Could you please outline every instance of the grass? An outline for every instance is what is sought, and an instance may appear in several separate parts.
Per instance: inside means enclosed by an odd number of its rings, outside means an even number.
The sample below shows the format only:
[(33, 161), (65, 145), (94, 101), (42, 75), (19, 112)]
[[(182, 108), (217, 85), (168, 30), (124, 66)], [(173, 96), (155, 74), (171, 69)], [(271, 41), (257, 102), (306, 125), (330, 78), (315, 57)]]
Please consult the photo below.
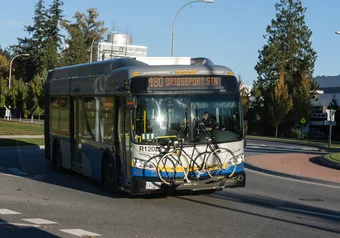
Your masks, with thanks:
[(0, 135), (43, 135), (44, 133), (44, 125), (42, 124), (27, 123), (15, 122), (10, 121), (0, 120)]
[(21, 139), (0, 139), (0, 147), (15, 146), (35, 146), (44, 145), (44, 139), (42, 138), (35, 138), (23, 139), (19, 138)]
[[(292, 143), (297, 143), (312, 146), (328, 147), (328, 142), (324, 141), (310, 140), (290, 139), (288, 138), (277, 138), (271, 137), (257, 136), (247, 135), (246, 139), (247, 138), (250, 139), (254, 139), (272, 141), (276, 141)], [(338, 149), (340, 148), (340, 144), (337, 142), (332, 142), (331, 147), (331, 148)]]
[(340, 163), (340, 153), (331, 153), (333, 154), (329, 154), (325, 156), (325, 160), (326, 159), (333, 162)]

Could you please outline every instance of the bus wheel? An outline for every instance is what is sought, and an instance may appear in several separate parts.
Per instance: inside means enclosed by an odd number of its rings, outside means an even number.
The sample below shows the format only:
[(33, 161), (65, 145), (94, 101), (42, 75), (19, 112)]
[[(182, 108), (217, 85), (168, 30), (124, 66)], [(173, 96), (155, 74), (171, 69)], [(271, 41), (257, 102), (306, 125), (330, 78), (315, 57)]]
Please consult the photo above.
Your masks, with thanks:
[(105, 157), (104, 157), (102, 165), (102, 180), (105, 187), (107, 189), (111, 192), (115, 192), (116, 190), (116, 183), (115, 172), (113, 164), (111, 159), (107, 156)]
[(55, 143), (53, 151), (53, 165), (56, 170), (60, 172), (62, 171), (62, 165), (61, 150), (60, 146), (56, 143)]

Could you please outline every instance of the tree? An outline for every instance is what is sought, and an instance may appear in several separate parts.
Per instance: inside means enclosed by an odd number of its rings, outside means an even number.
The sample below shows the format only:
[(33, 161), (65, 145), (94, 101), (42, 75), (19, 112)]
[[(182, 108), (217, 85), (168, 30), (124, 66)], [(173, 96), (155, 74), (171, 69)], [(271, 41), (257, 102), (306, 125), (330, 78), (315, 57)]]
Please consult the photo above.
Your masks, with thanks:
[(43, 102), (44, 95), (43, 86), (47, 77), (47, 71), (45, 71), (41, 73), (43, 74), (37, 75), (35, 76), (32, 81), (28, 84), (29, 88), (28, 96), (27, 105), (28, 110), (30, 111), (31, 119), (33, 122), (33, 117), (34, 115), (38, 115), (40, 116), (43, 112), (44, 107)]
[(98, 34), (102, 34), (108, 29), (103, 27), (105, 22), (96, 19), (100, 16), (96, 9), (90, 7), (87, 11), (87, 15), (77, 11), (73, 17), (75, 19), (75, 23), (72, 23), (65, 21), (62, 22), (62, 26), (67, 30), (70, 36), (66, 41), (69, 46), (67, 50), (65, 50), (64, 58), (64, 64), (68, 65), (87, 62), (89, 61), (90, 48), (93, 40)]
[[(281, 77), (279, 73), (284, 72), (284, 79), (288, 88), (288, 95), (292, 97), (294, 106), (304, 105), (301, 102), (306, 102), (314, 97), (318, 86), (316, 82), (312, 79), (314, 68), (314, 64), (317, 57), (316, 53), (312, 48), (310, 38), (312, 34), (311, 30), (305, 25), (305, 16), (306, 8), (303, 7), (301, 0), (281, 0), (275, 6), (277, 13), (276, 18), (271, 21), (271, 25), (268, 24), (264, 38), (268, 41), (259, 52), (258, 61), (255, 68), (258, 74), (257, 81), (253, 84), (257, 91), (257, 101), (262, 101), (264, 108), (268, 108), (268, 103), (271, 99), (271, 93), (276, 84), (277, 79)], [(309, 91), (300, 92), (300, 87), (308, 81)], [(299, 119), (294, 115), (290, 115), (289, 117), (297, 123)], [(268, 117), (265, 111), (261, 118)], [(305, 105), (311, 107), (307, 103)]]
[(338, 102), (335, 95), (333, 95), (333, 97), (328, 107), (328, 109), (338, 110), (337, 111), (339, 110)]
[(291, 109), (293, 105), (293, 102), (291, 97), (289, 96), (288, 91), (288, 87), (285, 81), (284, 77), (284, 73), (280, 73), (280, 76), (274, 89), (272, 93), (272, 99), (269, 105), (269, 110), (271, 114), (272, 118), (273, 125), (274, 125), (276, 129), (275, 132), (275, 137), (277, 137), (278, 131), (278, 127), (282, 120), (288, 113)]
[(59, 64), (58, 60), (57, 45), (52, 36), (49, 36), (47, 40), (46, 45), (44, 57), (45, 62), (46, 66), (46, 69), (49, 70), (56, 68)]
[(70, 36), (70, 38), (66, 39), (66, 43), (68, 44), (68, 48), (63, 52), (62, 59), (62, 65), (70, 65), (79, 64), (83, 63), (88, 62), (88, 57), (86, 47), (82, 33), (78, 25), (76, 24), (70, 24), (65, 26)]
[(238, 81), (241, 97), (242, 106), (243, 116), (245, 118), (248, 112), (250, 105), (250, 92), (248, 88), (243, 85), (243, 81), (241, 77), (241, 75), (238, 76)]
[(46, 35), (46, 30), (47, 12), (45, 8), (43, 0), (38, 0), (35, 6), (33, 21), (33, 25), (25, 26), (24, 29), (29, 35), (29, 37), (22, 38), (18, 38), (18, 44), (11, 47), (15, 54), (27, 53), (31, 55), (26, 59), (21, 58), (16, 60), (20, 66), (17, 70), (17, 78), (23, 78), (25, 82), (27, 82), (33, 79), (34, 75), (39, 74), (47, 68), (44, 56), (45, 51)]
[(313, 87), (313, 80), (312, 78), (308, 78), (306, 73), (302, 73), (301, 78), (301, 82), (299, 86), (293, 90), (293, 96), (294, 106), (292, 111), (291, 111), (295, 117), (296, 121), (300, 122), (303, 117), (307, 120), (310, 118), (312, 110), (311, 97), (312, 97), (311, 92), (315, 89), (311, 88)]
[(62, 14), (63, 10), (60, 8), (63, 6), (63, 2), (59, 0), (54, 0), (52, 5), (50, 5), (47, 11), (47, 16), (46, 25), (45, 29), (47, 38), (46, 39), (44, 59), (46, 63), (46, 67), (48, 70), (56, 68), (60, 63), (58, 60), (58, 52), (61, 48), (62, 40), (65, 36), (60, 33), (60, 25), (63, 20), (64, 22), (64, 17)]
[(9, 67), (9, 63), (8, 59), (4, 55), (0, 53), (0, 78), (3, 77), (8, 76)]
[(20, 120), (21, 120), (23, 113), (23, 112), (26, 107), (26, 102), (28, 94), (28, 87), (24, 82), (23, 80), (15, 80), (17, 81), (15, 84), (16, 93), (15, 104), (15, 108), (16, 108), (19, 115)]
[(8, 82), (2, 78), (0, 76), (0, 108), (4, 108), (6, 97), (7, 92), (8, 88), (8, 84), (7, 84)]
[(51, 41), (55, 43), (57, 49), (61, 49), (62, 40), (65, 36), (60, 33), (60, 27), (59, 27), (62, 21), (64, 21), (64, 15), (62, 15), (63, 10), (60, 8), (64, 5), (63, 1), (59, 0), (53, 0), (53, 4), (49, 6), (49, 8), (47, 11), (47, 18), (46, 27), (47, 35), (52, 38)]

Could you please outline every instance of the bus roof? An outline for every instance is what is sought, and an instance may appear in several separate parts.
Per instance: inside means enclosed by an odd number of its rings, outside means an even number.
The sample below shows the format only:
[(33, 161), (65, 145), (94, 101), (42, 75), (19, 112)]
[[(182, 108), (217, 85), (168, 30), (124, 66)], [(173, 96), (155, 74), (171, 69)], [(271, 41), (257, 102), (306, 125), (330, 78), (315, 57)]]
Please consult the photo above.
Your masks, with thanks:
[(45, 88), (50, 95), (63, 95), (72, 94), (76, 95), (105, 94), (123, 94), (127, 92), (123, 90), (133, 81), (137, 80), (141, 83), (140, 79), (150, 77), (164, 76), (165, 77), (182, 77), (209, 76), (213, 75), (228, 76), (234, 76), (233, 72), (228, 68), (223, 66), (215, 65), (209, 59), (203, 58), (189, 58), (181, 60), (181, 64), (177, 64), (175, 60), (170, 58), (161, 60), (165, 63), (161, 65), (150, 57), (150, 59), (143, 59), (143, 63), (135, 58), (120, 58), (109, 60), (57, 68), (49, 72)]
[(184, 57), (143, 57), (131, 58), (125, 57), (127, 58), (118, 58), (110, 60), (101, 61), (90, 63), (79, 64), (75, 65), (57, 68), (50, 71), (47, 80), (48, 81), (56, 79), (76, 78), (83, 77), (94, 77), (109, 74), (115, 70), (124, 68), (128, 71), (135, 69), (141, 70), (144, 73), (157, 70), (158, 72), (163, 71), (176, 70), (182, 70), (185, 65), (187, 69), (200, 68), (194, 66), (205, 66), (207, 67), (200, 67), (203, 69), (208, 67), (211, 72), (215, 70), (220, 71), (223, 67), (223, 71), (233, 72), (229, 68), (222, 66), (214, 65), (211, 60), (203, 57), (196, 58)]

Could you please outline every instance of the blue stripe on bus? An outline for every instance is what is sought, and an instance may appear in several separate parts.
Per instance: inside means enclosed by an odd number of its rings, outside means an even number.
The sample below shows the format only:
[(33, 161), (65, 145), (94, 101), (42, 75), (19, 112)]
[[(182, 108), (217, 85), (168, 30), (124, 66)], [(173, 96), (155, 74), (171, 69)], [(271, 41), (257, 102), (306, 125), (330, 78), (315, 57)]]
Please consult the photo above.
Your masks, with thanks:
[[(136, 167), (132, 167), (131, 172), (133, 177), (143, 177), (154, 178), (158, 178), (158, 175), (156, 170), (150, 170), (146, 169), (144, 170)], [(227, 169), (223, 169), (221, 175), (228, 175), (233, 171), (234, 167), (231, 167)], [(244, 171), (244, 163), (242, 163), (237, 165), (235, 173), (236, 172), (240, 172)], [(183, 172), (178, 172), (175, 174), (178, 174), (178, 177), (183, 177)], [(203, 177), (208, 176), (207, 172), (206, 174), (202, 174), (201, 177)], [(172, 173), (169, 173), (169, 175), (170, 177)]]

